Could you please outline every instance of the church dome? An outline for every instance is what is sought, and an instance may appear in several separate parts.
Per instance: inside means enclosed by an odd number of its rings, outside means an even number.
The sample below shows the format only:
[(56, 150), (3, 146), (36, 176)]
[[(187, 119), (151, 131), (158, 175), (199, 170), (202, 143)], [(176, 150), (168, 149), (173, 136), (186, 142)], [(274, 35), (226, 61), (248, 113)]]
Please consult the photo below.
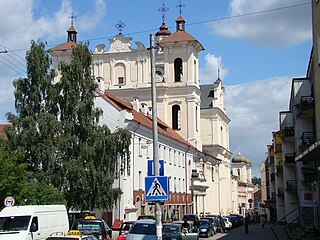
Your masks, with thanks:
[(243, 156), (239, 153), (233, 158), (232, 159), (232, 163), (240, 163), (251, 164), (251, 160), (250, 160)]
[(167, 36), (171, 35), (171, 33), (168, 29), (168, 28), (163, 21), (161, 26), (162, 27), (160, 27), (158, 32), (154, 35), (158, 36), (156, 37), (161, 36)]

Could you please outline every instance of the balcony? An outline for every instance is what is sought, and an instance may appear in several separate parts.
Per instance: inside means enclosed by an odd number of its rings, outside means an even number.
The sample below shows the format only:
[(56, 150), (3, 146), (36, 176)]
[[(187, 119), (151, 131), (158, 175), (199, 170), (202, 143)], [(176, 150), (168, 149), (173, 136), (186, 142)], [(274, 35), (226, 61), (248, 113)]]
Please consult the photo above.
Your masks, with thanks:
[(296, 192), (297, 190), (297, 181), (295, 180), (287, 180), (287, 182), (286, 191), (291, 192)]
[(298, 104), (299, 110), (298, 108), (299, 117), (311, 117), (313, 116), (314, 108), (314, 98), (311, 96), (301, 96), (299, 106)]
[(278, 187), (277, 192), (277, 196), (281, 196), (284, 195), (284, 187)]
[(294, 135), (294, 128), (292, 127), (285, 127), (285, 128), (281, 130), (281, 134), (283, 139), (286, 138), (293, 137)]
[(301, 138), (300, 151), (302, 152), (304, 151), (309, 147), (316, 141), (314, 133), (311, 131), (305, 131), (307, 132), (303, 132)]
[(290, 165), (296, 164), (295, 163), (295, 155), (296, 157), (295, 153), (286, 153), (285, 156), (285, 164)]

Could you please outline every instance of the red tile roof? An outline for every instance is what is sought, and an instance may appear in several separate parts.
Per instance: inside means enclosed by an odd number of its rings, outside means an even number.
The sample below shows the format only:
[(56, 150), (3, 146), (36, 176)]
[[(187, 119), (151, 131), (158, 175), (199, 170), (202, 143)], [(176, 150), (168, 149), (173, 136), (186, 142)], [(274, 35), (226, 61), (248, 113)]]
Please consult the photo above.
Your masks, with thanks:
[(10, 124), (0, 124), (0, 135), (6, 139), (7, 139), (7, 136), (5, 132), (4, 133), (4, 128), (7, 127), (11, 127), (14, 125)]
[(49, 52), (60, 51), (64, 51), (71, 50), (77, 46), (77, 43), (70, 41), (69, 41), (54, 47), (50, 49), (49, 48)]
[[(150, 129), (152, 129), (152, 118), (151, 116), (147, 116), (142, 113), (137, 111), (133, 108), (132, 104), (124, 100), (117, 97), (108, 91), (106, 91), (103, 93), (99, 90), (97, 88), (96, 92), (106, 100), (108, 101), (115, 107), (119, 110), (126, 110), (132, 113), (133, 115), (133, 121), (146, 127)], [(157, 120), (158, 128), (158, 133), (164, 136), (168, 137), (177, 141), (183, 144), (191, 147), (191, 145), (186, 141), (170, 127), (158, 118)]]

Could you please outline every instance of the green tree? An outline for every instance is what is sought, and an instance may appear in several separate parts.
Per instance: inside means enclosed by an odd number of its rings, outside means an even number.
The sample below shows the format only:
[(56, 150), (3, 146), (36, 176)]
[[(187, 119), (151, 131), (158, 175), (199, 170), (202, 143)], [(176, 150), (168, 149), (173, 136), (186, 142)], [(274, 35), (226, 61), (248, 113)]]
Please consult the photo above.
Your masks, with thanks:
[(12, 151), (9, 147), (8, 142), (0, 137), (0, 166), (1, 164), (0, 173), (1, 176), (0, 181), (0, 199), (4, 200), (3, 199), (8, 196), (13, 196), (15, 199), (17, 205), (34, 204), (64, 204), (65, 202), (63, 194), (53, 187), (43, 182), (38, 182), (32, 178), (30, 174), (27, 170), (27, 164), (23, 162), (24, 155), (24, 151), (19, 147), (16, 151)]
[(91, 54), (86, 45), (78, 45), (72, 52), (70, 63), (61, 62), (59, 69), (62, 77), (58, 83), (53, 83), (54, 74), (50, 69), (50, 58), (43, 43), (38, 44), (32, 41), (30, 50), (27, 54), (27, 78), (14, 81), (15, 89), (16, 106), (17, 116), (8, 113), (8, 119), (15, 127), (7, 133), (12, 148), (22, 147), (25, 149), (24, 162), (29, 163), (29, 169), (33, 174), (35, 179), (40, 182), (44, 182), (53, 186), (64, 194), (68, 208), (75, 208), (81, 210), (92, 210), (96, 208), (107, 208), (113, 206), (121, 195), (121, 190), (112, 188), (113, 181), (118, 165), (129, 167), (129, 148), (131, 136), (127, 130), (120, 129), (112, 133), (106, 125), (99, 125), (99, 121), (102, 111), (94, 107), (95, 85), (90, 69), (91, 63)]

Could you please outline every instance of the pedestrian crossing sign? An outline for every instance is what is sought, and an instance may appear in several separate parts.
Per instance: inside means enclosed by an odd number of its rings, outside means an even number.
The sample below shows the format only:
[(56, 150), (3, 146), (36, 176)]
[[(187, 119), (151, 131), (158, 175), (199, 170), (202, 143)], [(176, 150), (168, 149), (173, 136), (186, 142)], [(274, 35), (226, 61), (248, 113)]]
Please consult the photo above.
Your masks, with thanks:
[(169, 199), (168, 192), (168, 177), (166, 176), (148, 176), (150, 177), (145, 177), (145, 191), (146, 201), (164, 201)]

